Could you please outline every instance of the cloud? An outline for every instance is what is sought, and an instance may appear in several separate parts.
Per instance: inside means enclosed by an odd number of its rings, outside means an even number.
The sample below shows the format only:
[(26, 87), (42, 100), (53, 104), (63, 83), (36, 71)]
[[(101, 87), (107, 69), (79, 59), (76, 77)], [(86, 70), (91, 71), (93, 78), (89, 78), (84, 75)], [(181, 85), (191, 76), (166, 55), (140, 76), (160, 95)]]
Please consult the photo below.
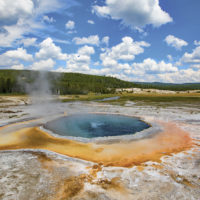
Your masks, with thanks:
[(94, 25), (96, 23), (92, 20), (88, 20), (87, 23)]
[(158, 62), (151, 58), (148, 58), (143, 60), (143, 62), (139, 63), (133, 63), (129, 68), (128, 66), (123, 68), (123, 71), (117, 72), (117, 70), (116, 70), (112, 72), (116, 77), (124, 79), (125, 80), (134, 81), (155, 82), (153, 81), (160, 82), (183, 83), (188, 82), (198, 82), (200, 81), (199, 76), (200, 78), (200, 70), (199, 66), (195, 65), (194, 69), (190, 68), (186, 69), (179, 69), (175, 66), (173, 64), (164, 62), (165, 61), (160, 61)]
[(38, 51), (35, 55), (37, 59), (41, 59), (42, 60), (50, 58), (52, 58), (60, 60), (66, 60), (67, 58), (67, 54), (63, 54), (61, 48), (58, 46), (56, 46), (51, 38), (48, 38), (44, 40), (39, 44), (40, 48), (39, 53)]
[(189, 44), (187, 42), (183, 40), (172, 35), (168, 35), (165, 39), (164, 41), (170, 46), (171, 46), (178, 50), (181, 50), (183, 46), (187, 46)]
[[(110, 76), (122, 79), (128, 81), (134, 81), (155, 82), (153, 81), (160, 82), (182, 83), (189, 82), (199, 82), (200, 72), (200, 67), (196, 65), (192, 67), (195, 69), (179, 69), (171, 63), (167, 63), (162, 60), (158, 62), (151, 58), (144, 59), (140, 64), (135, 62), (131, 64), (127, 63), (120, 63), (116, 60), (108, 59), (104, 62), (108, 62), (107, 66), (100, 68), (95, 69), (91, 67), (91, 54), (95, 51), (91, 50), (80, 50), (83, 49), (81, 47), (76, 54), (70, 54), (67, 62), (66, 68), (59, 67), (56, 71), (63, 72), (77, 72), (91, 74), (103, 75)], [(88, 49), (88, 46), (83, 48), (86, 49)]]
[(53, 41), (57, 43), (65, 44), (69, 44), (71, 43), (67, 40), (64, 40), (56, 38), (53, 38)]
[(105, 56), (103, 55), (101, 55), (102, 63), (103, 66), (106, 67), (111, 67), (112, 68), (117, 66), (118, 65), (118, 61), (108, 56), (103, 57)]
[[(66, 63), (66, 67), (65, 71), (72, 72), (88, 72), (90, 69), (91, 55), (95, 53), (95, 52), (94, 48), (86, 45), (78, 49), (77, 53), (73, 54), (69, 54), (68, 59)], [(62, 70), (62, 68), (58, 69), (61, 70)]]
[(188, 69), (183, 69), (176, 72), (172, 73), (159, 74), (159, 77), (158, 77), (161, 81), (175, 83), (180, 83), (199, 82), (200, 80), (200, 69), (198, 70), (194, 70), (190, 68)]
[(106, 44), (107, 47), (109, 44), (109, 39), (111, 39), (107, 36), (106, 36), (102, 38), (102, 43)]
[(11, 50), (4, 53), (3, 56), (14, 59), (18, 59), (26, 61), (32, 61), (33, 59), (32, 55), (27, 53), (26, 49), (20, 48), (16, 49), (18, 50)]
[(144, 52), (144, 48), (142, 47), (148, 47), (151, 45), (148, 43), (143, 41), (137, 42), (136, 42), (130, 37), (123, 37), (122, 40), (122, 42), (117, 45), (112, 47), (113, 48), (107, 48), (105, 52), (100, 55), (100, 58), (102, 61), (103, 66), (107, 67), (110, 66), (115, 66), (118, 60), (129, 61), (134, 60), (136, 55), (140, 54)]
[(125, 76), (128, 77), (124, 80), (134, 81), (151, 82), (157, 82), (174, 83), (194, 83), (199, 82), (200, 72), (200, 70), (184, 69), (186, 70), (179, 70), (175, 72), (154, 74), (146, 74), (134, 76)]
[(22, 64), (18, 64), (20, 65), (15, 65), (11, 66), (11, 69), (19, 70), (23, 70), (24, 69), (24, 65)]
[(167, 55), (167, 57), (169, 61), (173, 61), (173, 59), (172, 55), (168, 54), (170, 55)]
[(65, 24), (66, 29), (73, 30), (75, 27), (75, 22), (70, 20)]
[(93, 47), (85, 45), (86, 46), (81, 47), (78, 51), (78, 54), (85, 55), (90, 55), (95, 53), (95, 51)]
[(99, 39), (98, 35), (92, 35), (88, 37), (81, 37), (83, 38), (77, 37), (73, 38), (73, 42), (75, 42), (75, 44), (80, 45), (87, 44), (94, 45), (98, 46), (99, 44)]
[(193, 64), (195, 65), (191, 65), (190, 67), (196, 69), (200, 69), (200, 64)]
[[(170, 74), (174, 74), (178, 72), (178, 68), (174, 66), (170, 63), (166, 63), (163, 61), (156, 62), (155, 60), (151, 58), (147, 58), (140, 63), (136, 63), (136, 62), (131, 64), (127, 63), (123, 63), (115, 62), (113, 66), (114, 67), (108, 68), (106, 67), (105, 75), (110, 76), (111, 76), (122, 79), (128, 81), (141, 81), (148, 82), (159, 81), (164, 82), (166, 81), (165, 76), (161, 77), (159, 76), (161, 75)], [(96, 70), (97, 74), (98, 70)]]
[(23, 44), (24, 46), (25, 47), (34, 46), (36, 42), (37, 39), (35, 38), (23, 38), (25, 39), (21, 39), (19, 42), (19, 44)]
[(170, 16), (167, 12), (163, 11), (159, 4), (159, 0), (124, 0), (106, 0), (104, 6), (95, 5), (93, 8), (92, 12), (98, 14), (96, 15), (103, 17), (107, 17), (116, 20), (121, 20), (122, 23), (135, 29), (140, 29), (144, 27), (149, 24), (153, 25), (154, 27), (158, 27), (169, 22), (172, 22), (172, 18)]
[(194, 43), (194, 45), (199, 46), (200, 46), (200, 41), (195, 40)]
[(134, 81), (155, 82), (165, 82), (176, 83), (195, 82), (199, 82), (200, 73), (200, 69), (198, 65), (194, 66), (193, 65), (194, 69), (191, 68), (187, 69), (179, 69), (171, 63), (167, 63), (163, 61), (156, 62), (155, 60), (151, 58), (147, 58), (140, 63), (133, 63), (130, 67), (124, 68), (124, 71), (117, 72), (117, 70), (113, 71), (112, 74), (115, 74), (115, 77), (121, 78), (125, 80)]
[(55, 63), (55, 61), (50, 58), (49, 59), (43, 60), (36, 62), (33, 63), (29, 68), (33, 69), (34, 70), (50, 70), (54, 67)]
[(197, 46), (193, 51), (192, 53), (187, 53), (187, 52), (184, 54), (180, 60), (181, 63), (196, 63), (200, 64), (200, 46)]
[(10, 0), (1, 0), (0, 13), (0, 21), (3, 22), (7, 21), (12, 22), (17, 20), (20, 18), (24, 18), (33, 14), (34, 8), (34, 2), (31, 0), (14, 0), (16, 1)]
[(10, 67), (10, 66), (19, 64), (20, 60), (21, 61), (31, 62), (33, 59), (32, 55), (27, 53), (26, 49), (20, 48), (19, 48), (15, 50), (11, 50), (7, 51), (1, 55), (0, 56), (0, 66), (6, 67)]
[(7, 47), (13, 46), (12, 45), (12, 43), (16, 40), (20, 38), (23, 38), (23, 34), (31, 31), (30, 30), (28, 27), (26, 27), (24, 23), (20, 23), (18, 20), (17, 24), (8, 26), (5, 26), (1, 27), (3, 28), (5, 32), (1, 32), (0, 35), (0, 46)]
[(153, 59), (151, 58), (147, 58), (141, 63), (133, 63), (132, 66), (133, 67), (132, 71), (129, 72), (136, 75), (152, 74), (156, 74), (169, 73), (178, 71), (178, 68), (174, 66), (170, 63), (166, 63), (163, 61), (157, 62)]
[(64, 1), (60, 0), (42, 0), (38, 1), (34, 0), (1, 0), (0, 5), (0, 18), (1, 30), (3, 30), (0, 34), (0, 46), (7, 47), (13, 46), (13, 41), (14, 43), (17, 39), (21, 39), (26, 35), (30, 33), (33, 34), (38, 34), (38, 31), (46, 28), (48, 26), (43, 23), (43, 16), (44, 16), (49, 13), (54, 12), (60, 12), (64, 10), (68, 5)]
[(49, 17), (46, 15), (44, 16), (43, 17), (43, 21), (47, 22), (48, 23), (52, 23), (57, 21), (52, 17)]

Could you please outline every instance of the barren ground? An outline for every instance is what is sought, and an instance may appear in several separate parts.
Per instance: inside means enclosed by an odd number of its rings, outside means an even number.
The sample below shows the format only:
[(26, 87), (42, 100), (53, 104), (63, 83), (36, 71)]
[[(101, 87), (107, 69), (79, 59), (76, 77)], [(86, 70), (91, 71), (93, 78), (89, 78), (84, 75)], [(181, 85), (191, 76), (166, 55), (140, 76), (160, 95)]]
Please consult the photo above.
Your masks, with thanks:
[[(15, 199), (20, 200), (34, 200), (42, 199), (46, 200), (69, 199), (133, 199), (149, 200), (164, 199), (198, 200), (200, 195), (200, 105), (181, 102), (173, 102), (153, 104), (143, 103), (138, 104), (132, 101), (127, 101), (124, 105), (118, 104), (113, 105), (106, 103), (89, 102), (79, 103), (62, 103), (46, 104), (34, 106), (26, 105), (31, 101), (26, 97), (1, 97), (0, 102), (0, 125), (5, 125), (18, 121), (31, 119), (31, 123), (26, 123), (26, 127), (33, 127), (38, 126), (57, 115), (68, 114), (78, 112), (102, 112), (128, 114), (140, 117), (149, 122), (161, 121), (168, 124), (173, 123), (177, 128), (179, 134), (188, 133), (192, 141), (192, 146), (187, 149), (167, 155), (163, 154), (159, 160), (143, 162), (128, 167), (106, 166), (102, 164), (59, 154), (51, 151), (34, 149), (34, 150), (3, 150), (0, 151), (0, 199), (11, 200)], [(0, 130), (1, 143), (6, 142), (1, 138), (6, 136), (10, 133), (24, 128), (24, 124), (17, 123)], [(172, 125), (171, 131), (175, 130)]]

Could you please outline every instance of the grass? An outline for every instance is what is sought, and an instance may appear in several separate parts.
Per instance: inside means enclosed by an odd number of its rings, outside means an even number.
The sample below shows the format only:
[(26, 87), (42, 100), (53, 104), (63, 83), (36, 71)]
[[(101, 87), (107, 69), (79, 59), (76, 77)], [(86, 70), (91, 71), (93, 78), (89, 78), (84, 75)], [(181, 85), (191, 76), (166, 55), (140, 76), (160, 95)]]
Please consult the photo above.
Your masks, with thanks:
[[(119, 96), (120, 98), (115, 100), (111, 100), (103, 101), (104, 102), (112, 104), (124, 105), (127, 101), (131, 101), (137, 103), (137, 105), (144, 105), (144, 103), (150, 105), (155, 105), (162, 104), (162, 106), (170, 104), (178, 105), (179, 103), (180, 102), (186, 104), (194, 104), (198, 106), (200, 106), (200, 93), (182, 93), (168, 94), (148, 93), (130, 93), (124, 92), (126, 93), (106, 94), (100, 94), (90, 93), (86, 95), (62, 95), (57, 98), (62, 102), (81, 101), (95, 101), (100, 100), (106, 98)], [(3, 96), (11, 97), (29, 97), (26, 95), (15, 95), (11, 94), (13, 95), (6, 95)], [(0, 101), (4, 101), (4, 99), (1, 99), (2, 94), (1, 96), (0, 94)], [(101, 103), (101, 101), (98, 102)]]
[(79, 101), (91, 101), (100, 100), (106, 98), (118, 96), (119, 95), (113, 94), (99, 94), (89, 93), (91, 94), (83, 95), (65, 95), (60, 97), (62, 98), (59, 98), (63, 101), (62, 102)]
[(74, 101), (91, 101), (103, 99), (105, 98), (119, 96), (120, 98), (116, 100), (110, 100), (105, 102), (114, 102), (133, 101), (160, 102), (171, 102), (175, 101), (194, 102), (199, 102), (200, 104), (200, 94), (198, 93), (187, 93), (167, 94), (162, 94), (152, 93), (132, 94), (128, 93), (116, 94), (97, 95), (90, 93), (92, 94), (84, 95), (74, 95), (62, 96), (62, 100), (63, 102)]
[(119, 96), (120, 98), (116, 100), (99, 101), (98, 103), (106, 103), (108, 104), (124, 106), (127, 102), (128, 101), (134, 102), (137, 106), (155, 106), (158, 108), (165, 108), (169, 106), (172, 107), (177, 107), (181, 106), (182, 107), (186, 106), (191, 105), (191, 106), (199, 109), (200, 107), (200, 93), (187, 93), (167, 94), (147, 93), (138, 94), (128, 93), (124, 93), (120, 94), (115, 94), (97, 95), (93, 94), (76, 96), (68, 96), (62, 97), (62, 101), (64, 102), (79, 101), (94, 101), (106, 98), (111, 97)]
[(151, 95), (153, 94), (149, 95), (138, 94), (136, 95), (127, 95), (121, 96), (121, 100), (139, 101), (143, 101), (158, 102), (162, 102), (179, 101), (200, 101), (200, 95), (198, 96), (179, 95), (156, 95), (158, 94)]

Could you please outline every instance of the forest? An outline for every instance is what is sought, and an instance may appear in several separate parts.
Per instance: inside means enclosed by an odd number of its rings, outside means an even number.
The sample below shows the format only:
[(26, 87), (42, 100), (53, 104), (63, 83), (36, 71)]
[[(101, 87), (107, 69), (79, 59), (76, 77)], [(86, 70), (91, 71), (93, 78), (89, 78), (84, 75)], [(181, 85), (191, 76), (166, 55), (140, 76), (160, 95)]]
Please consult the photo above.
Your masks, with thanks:
[(157, 89), (178, 91), (195, 90), (200, 90), (200, 83), (173, 84), (169, 83), (157, 83), (135, 82), (131, 82), (125, 81), (112, 77), (103, 76), (91, 75), (76, 73), (67, 73), (49, 72), (45, 72), (26, 70), (0, 70), (0, 94), (25, 94), (29, 92), (27, 91), (40, 89), (44, 85), (48, 85), (48, 88), (52, 94), (62, 94), (60, 95), (69, 94), (88, 94), (89, 92), (105, 94), (110, 93), (114, 93), (116, 88), (132, 88)]

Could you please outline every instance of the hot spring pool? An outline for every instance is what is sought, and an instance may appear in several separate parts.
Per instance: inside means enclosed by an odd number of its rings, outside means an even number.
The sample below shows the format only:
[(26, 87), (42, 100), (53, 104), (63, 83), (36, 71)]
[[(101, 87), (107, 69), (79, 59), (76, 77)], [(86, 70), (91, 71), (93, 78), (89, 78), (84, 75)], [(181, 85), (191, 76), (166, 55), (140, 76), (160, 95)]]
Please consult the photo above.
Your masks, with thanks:
[(140, 120), (139, 118), (119, 115), (111, 114), (81, 114), (77, 115), (72, 115), (60, 118), (53, 121), (47, 122), (44, 127), (57, 134), (64, 136), (70, 136), (77, 137), (90, 138), (110, 136), (129, 135), (141, 131), (150, 127), (148, 124)]

